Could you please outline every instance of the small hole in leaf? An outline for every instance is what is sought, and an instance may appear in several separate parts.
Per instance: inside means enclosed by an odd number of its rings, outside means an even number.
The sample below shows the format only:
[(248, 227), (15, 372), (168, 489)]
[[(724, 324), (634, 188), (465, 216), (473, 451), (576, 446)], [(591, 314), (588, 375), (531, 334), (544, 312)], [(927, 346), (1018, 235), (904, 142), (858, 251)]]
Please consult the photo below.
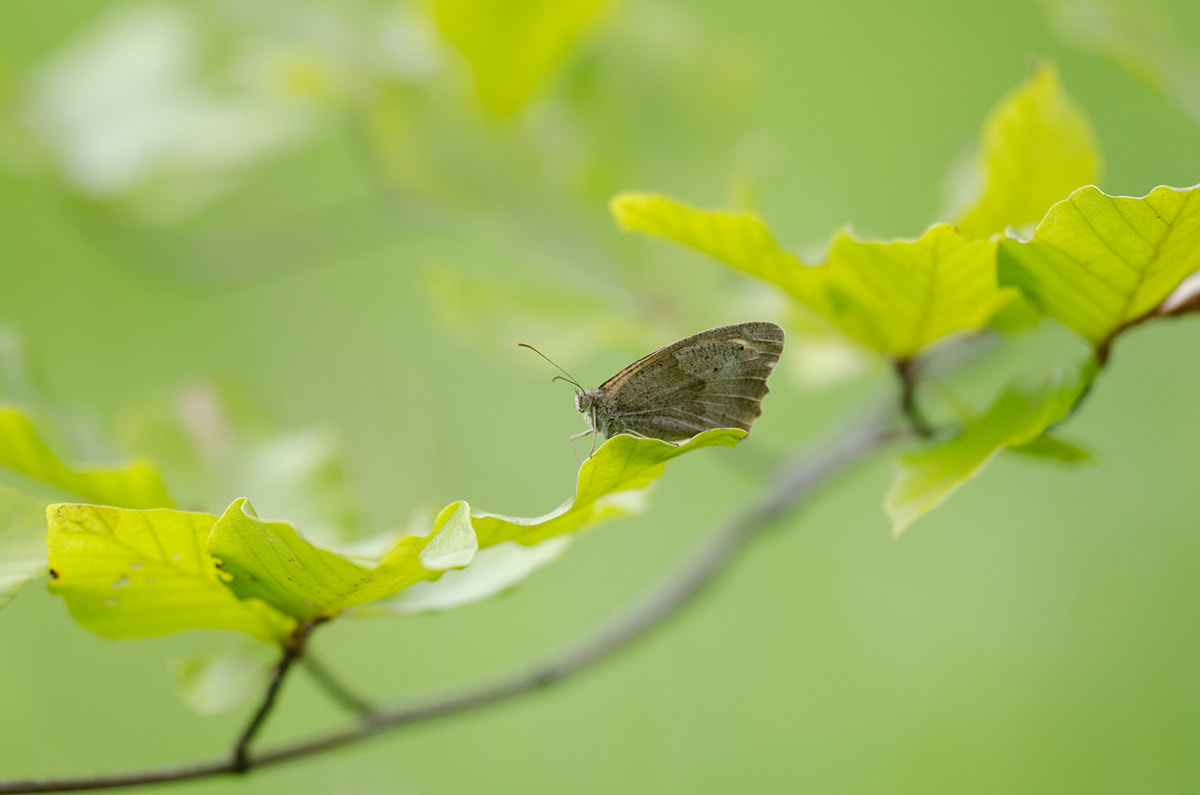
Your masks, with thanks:
[(145, 585), (150, 585), (154, 583), (154, 581), (153, 577), (146, 577), (144, 581)]
[(104, 599), (102, 604), (106, 606), (113, 607), (118, 606), (119, 602), (115, 599)]
[(115, 590), (116, 589), (127, 587), (131, 584), (131, 580), (128, 577), (122, 576), (113, 583), (112, 586)]
[(176, 553), (172, 555), (171, 556), (171, 560), (175, 561), (179, 561), (182, 557), (182, 553)]
[(139, 570), (143, 568), (145, 564), (141, 562), (135, 562), (130, 564), (129, 569), (135, 571)]

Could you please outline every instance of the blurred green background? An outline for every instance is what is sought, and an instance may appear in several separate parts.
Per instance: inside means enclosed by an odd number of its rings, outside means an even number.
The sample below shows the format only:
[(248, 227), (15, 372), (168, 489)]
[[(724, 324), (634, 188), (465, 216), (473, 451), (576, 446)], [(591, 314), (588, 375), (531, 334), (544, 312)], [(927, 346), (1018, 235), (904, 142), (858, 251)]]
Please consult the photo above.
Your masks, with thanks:
[[(4, 395), (56, 421), (52, 440), (87, 461), (153, 454), (192, 507), (216, 511), (243, 494), (264, 514), (344, 538), (406, 524), (414, 513), (458, 498), (497, 513), (539, 515), (569, 495), (577, 466), (564, 437), (584, 427), (550, 368), (514, 344), (532, 342), (592, 386), (641, 353), (710, 325), (786, 315), (773, 295), (688, 252), (617, 232), (605, 204), (620, 189), (658, 190), (697, 205), (754, 207), (795, 250), (814, 251), (842, 223), (867, 236), (914, 236), (940, 215), (954, 169), (969, 157), (987, 110), (1043, 56), (1057, 62), (1066, 88), (1093, 119), (1106, 156), (1105, 190), (1141, 196), (1157, 184), (1193, 185), (1200, 174), (1200, 6), (1194, 3), (715, 2), (523, 3), (213, 2), (0, 4), (0, 237)], [(418, 792), (1193, 792), (1200, 789), (1200, 538), (1198, 520), (1200, 353), (1192, 320), (1131, 333), (1069, 432), (1098, 450), (1101, 466), (1070, 472), (1005, 458), (897, 540), (880, 511), (889, 465), (881, 459), (857, 470), (746, 553), (700, 602), (632, 650), (547, 692), (237, 780), (188, 784), (189, 791)], [(508, 596), (438, 616), (338, 622), (319, 633), (314, 650), (366, 694), (391, 699), (452, 685), (538, 655), (591, 628), (661, 576), (719, 516), (733, 513), (774, 458), (835, 422), (847, 405), (891, 387), (882, 372), (817, 391), (781, 367), (753, 438), (737, 450), (709, 450), (672, 463), (648, 514), (598, 528)], [(230, 644), (217, 632), (125, 643), (104, 641), (73, 626), (63, 605), (33, 583), (0, 616), (0, 778), (83, 773), (207, 758), (223, 752), (246, 716), (196, 717), (177, 700), (168, 670), (173, 657)], [(978, 403), (1008, 374), (1077, 349), (1049, 327), (957, 375), (953, 386)], [(294, 676), (265, 739), (296, 737), (344, 719), (302, 675)], [(215, 422), (224, 446), (199, 465), (194, 445)], [(288, 481), (288, 465), (311, 466), (311, 481)]]

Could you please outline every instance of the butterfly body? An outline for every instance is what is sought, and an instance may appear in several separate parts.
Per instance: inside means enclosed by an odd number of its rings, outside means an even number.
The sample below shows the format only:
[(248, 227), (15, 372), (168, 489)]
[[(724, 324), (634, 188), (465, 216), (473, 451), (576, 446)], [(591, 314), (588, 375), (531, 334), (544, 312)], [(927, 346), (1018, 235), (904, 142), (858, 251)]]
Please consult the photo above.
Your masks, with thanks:
[(785, 333), (777, 324), (766, 322), (750, 322), (715, 328), (687, 337), (637, 360), (595, 389), (576, 392), (576, 406), (594, 432), (606, 438), (624, 432), (670, 441), (680, 441), (712, 428), (739, 428), (747, 431), (761, 412), (761, 400), (768, 390), (766, 381), (782, 353)]

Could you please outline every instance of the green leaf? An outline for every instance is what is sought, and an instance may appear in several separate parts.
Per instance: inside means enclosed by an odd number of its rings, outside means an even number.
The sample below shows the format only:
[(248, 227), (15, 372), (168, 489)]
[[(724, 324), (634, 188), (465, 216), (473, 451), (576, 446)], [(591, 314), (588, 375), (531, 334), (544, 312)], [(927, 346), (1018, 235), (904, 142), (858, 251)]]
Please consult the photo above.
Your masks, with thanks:
[(90, 502), (129, 508), (171, 507), (172, 503), (157, 472), (147, 463), (134, 463), (122, 468), (77, 469), (64, 464), (38, 436), (31, 422), (19, 411), (10, 407), (0, 407), (0, 466), (7, 467), (25, 476), (66, 491)]
[(575, 497), (545, 516), (530, 518), (513, 517), (472, 511), (472, 519), (481, 548), (512, 540), (525, 545), (537, 544), (547, 539), (568, 533), (611, 517), (643, 509), (647, 488), (662, 475), (667, 461), (690, 451), (712, 446), (734, 446), (746, 434), (741, 429), (721, 429), (708, 430), (678, 445), (655, 439), (620, 434), (607, 440), (580, 468)]
[(0, 483), (0, 607), (5, 606), (17, 593), (23, 583), (47, 574), (46, 527), (45, 500)]
[(825, 265), (810, 268), (778, 245), (765, 224), (754, 215), (699, 211), (658, 195), (624, 194), (613, 199), (612, 210), (621, 227), (665, 237), (719, 259), (735, 269), (773, 283), (803, 305), (830, 320), (844, 335), (870, 350), (905, 359), (948, 334), (980, 328), (1015, 296), (1015, 291), (997, 288), (995, 276), (995, 243), (965, 237), (947, 224), (934, 225), (917, 241), (898, 240), (883, 242), (858, 241), (845, 231), (835, 236)]
[(245, 498), (234, 501), (213, 528), (207, 551), (218, 559), (220, 567), (229, 577), (229, 587), (242, 599), (260, 599), (283, 613), (302, 620), (332, 616), (349, 607), (383, 598), (424, 579), (435, 578), (447, 569), (467, 566), (478, 547), (466, 503), (454, 503), (441, 512), (430, 535), (405, 537), (375, 562), (354, 557), (316, 546), (302, 537), (292, 525), (281, 522), (266, 522), (258, 518)]
[(1039, 458), (1067, 464), (1088, 464), (1095, 463), (1095, 457), (1091, 451), (1079, 445), (1048, 434), (1042, 434), (1029, 442), (1009, 448), (1010, 452), (1016, 453), (1034, 458)]
[(263, 692), (270, 677), (275, 661), (272, 657), (264, 654), (265, 646), (257, 645), (249, 648), (226, 649), (211, 653), (172, 660), (171, 672), (182, 701), (196, 713), (207, 716), (215, 715), (230, 711)]
[(967, 238), (946, 224), (933, 225), (916, 241), (863, 242), (843, 232), (834, 239), (826, 264), (819, 270), (825, 274), (832, 321), (849, 337), (872, 350), (906, 360), (931, 344), (953, 333), (979, 329), (1017, 294), (1012, 290), (997, 287), (995, 275), (995, 243)]
[(1063, 91), (1056, 69), (1048, 63), (1040, 63), (1023, 84), (1004, 98), (990, 113), (985, 123), (980, 160), (983, 183), (982, 196), (957, 224), (962, 233), (972, 237), (983, 237), (1002, 231), (1009, 225), (1018, 226), (1038, 221), (1052, 204), (1073, 190), (1096, 181), (1100, 170), (1100, 154), (1094, 131), (1087, 117)]
[(162, 635), (190, 629), (226, 629), (244, 632), (262, 640), (275, 641), (286, 638), (295, 623), (260, 602), (240, 599), (224, 583), (213, 559), (204, 548), (217, 516), (162, 509), (136, 510), (77, 504), (56, 504), (47, 508), (49, 561), (52, 574), (50, 590), (64, 598), (74, 619), (84, 627), (105, 637), (122, 638)]
[(826, 307), (823, 279), (777, 243), (766, 224), (755, 214), (698, 210), (661, 195), (638, 193), (623, 193), (611, 199), (610, 208), (618, 225), (625, 230), (638, 231), (668, 239), (718, 259), (736, 270), (764, 280), (780, 288), (799, 302), (820, 311)]
[(1094, 378), (1097, 371), (1096, 363), (1090, 359), (1085, 365), (1060, 365), (1043, 377), (1023, 380), (1005, 390), (986, 412), (968, 424), (956, 437), (901, 457), (884, 507), (893, 523), (893, 533), (898, 534), (918, 518), (944, 502), (951, 494), (976, 474), (1001, 450), (1028, 444), (1038, 438), (1046, 429), (1066, 416)]
[(598, 17), (605, 4), (604, 0), (430, 0), (435, 20), (447, 42), (465, 56), (473, 71), (479, 97), (488, 113), (501, 118), (513, 115), (529, 102), (546, 79), (567, 57), (588, 23)]
[(1102, 358), (1113, 338), (1122, 330), (1148, 316), (1188, 275), (1200, 268), (1200, 203), (1196, 187), (1181, 189), (1158, 187), (1143, 198), (1111, 197), (1093, 187), (1083, 187), (1052, 207), (1028, 243), (1008, 238), (999, 243), (998, 270), (999, 283), (1018, 287), (1046, 314), (1069, 327), (1094, 345)]

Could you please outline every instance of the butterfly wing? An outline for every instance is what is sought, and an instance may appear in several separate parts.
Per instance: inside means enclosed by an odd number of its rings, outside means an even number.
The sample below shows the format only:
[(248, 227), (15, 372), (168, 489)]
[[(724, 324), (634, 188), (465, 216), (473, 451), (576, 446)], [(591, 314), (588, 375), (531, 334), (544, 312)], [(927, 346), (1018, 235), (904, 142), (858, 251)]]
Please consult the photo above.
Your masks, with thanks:
[(761, 400), (768, 390), (766, 381), (782, 353), (785, 333), (778, 325), (767, 322), (750, 322), (707, 330), (655, 351), (623, 369), (599, 387), (604, 396), (598, 408), (600, 430), (607, 436), (627, 429), (643, 435), (673, 441), (688, 438), (703, 430), (725, 427), (748, 430), (761, 411)]

